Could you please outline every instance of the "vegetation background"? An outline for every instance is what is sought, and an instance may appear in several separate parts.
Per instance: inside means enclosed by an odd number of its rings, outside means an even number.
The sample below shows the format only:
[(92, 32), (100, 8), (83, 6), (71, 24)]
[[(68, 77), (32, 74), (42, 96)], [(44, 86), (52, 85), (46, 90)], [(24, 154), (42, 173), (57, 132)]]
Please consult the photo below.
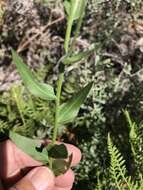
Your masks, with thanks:
[[(78, 39), (76, 51), (86, 49), (92, 44), (96, 44), (96, 50), (87, 60), (83, 60), (69, 68), (70, 75), (65, 77), (64, 86), (64, 91), (62, 95), (63, 100), (68, 98), (84, 84), (88, 81), (94, 81), (93, 88), (86, 102), (82, 107), (76, 120), (66, 128), (63, 128), (59, 133), (59, 138), (69, 143), (75, 144), (81, 149), (83, 156), (81, 163), (75, 170), (76, 174), (75, 190), (116, 189), (110, 173), (110, 168), (111, 162), (107, 142), (108, 133), (110, 133), (112, 140), (118, 149), (122, 154), (128, 175), (137, 180), (137, 168), (140, 168), (139, 173), (143, 173), (142, 149), (143, 147), (142, 138), (143, 134), (142, 130), (143, 112), (143, 11), (143, 0), (88, 0), (88, 3), (81, 33)], [(48, 81), (52, 84), (56, 81), (57, 73), (57, 62), (63, 54), (63, 45), (66, 26), (66, 18), (64, 8), (63, 0), (9, 0), (5, 1), (1, 0), (0, 3), (0, 127), (1, 133), (5, 127), (11, 129), (20, 133), (34, 138), (36, 137), (45, 138), (50, 137), (50, 128), (53, 118), (53, 114), (49, 108), (54, 105), (48, 104), (41, 100), (35, 101), (33, 97), (27, 94), (25, 89), (22, 84), (14, 66), (12, 63), (10, 50), (13, 48), (17, 50), (24, 60), (40, 80)], [(136, 128), (136, 132), (137, 136), (135, 146), (139, 155), (133, 155), (132, 150), (131, 124), (124, 113), (124, 109), (127, 109), (132, 119), (137, 123)], [(123, 180), (121, 189), (127, 189), (129, 188), (123, 187)], [(134, 161), (138, 159), (138, 164)], [(3, 140), (3, 134), (0, 139)]]

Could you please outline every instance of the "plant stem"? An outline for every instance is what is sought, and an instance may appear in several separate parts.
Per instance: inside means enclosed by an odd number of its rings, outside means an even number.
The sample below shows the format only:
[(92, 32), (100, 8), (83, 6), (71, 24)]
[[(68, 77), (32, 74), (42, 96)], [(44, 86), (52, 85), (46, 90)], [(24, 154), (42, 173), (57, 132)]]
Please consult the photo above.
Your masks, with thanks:
[[(52, 145), (54, 145), (56, 141), (58, 130), (58, 125), (59, 127), (58, 123), (58, 119), (59, 111), (60, 101), (61, 93), (62, 85), (64, 77), (64, 72), (62, 72), (61, 74), (60, 72), (59, 78), (57, 84), (57, 90), (56, 101), (55, 114), (55, 118), (54, 127), (52, 139)], [(49, 167), (52, 171), (52, 158), (50, 158), (49, 161)]]
[(61, 93), (62, 85), (64, 77), (64, 73), (62, 73), (64, 72), (60, 73), (57, 85), (57, 93), (56, 97), (57, 97), (56, 101), (55, 116), (54, 131), (53, 130), (52, 144), (55, 144), (57, 136), (58, 130), (58, 125), (59, 127), (58, 121), (59, 111), (60, 101)]
[(70, 19), (70, 15), (69, 17), (68, 21), (69, 20), (66, 32), (65, 40), (64, 45), (65, 53), (67, 54), (69, 50), (69, 45), (71, 33), (72, 27), (72, 20)]
[[(60, 101), (61, 95), (62, 85), (64, 77), (64, 67), (65, 66), (61, 65), (61, 68), (58, 81), (57, 84), (57, 90), (56, 99), (55, 114), (55, 119), (53, 132), (52, 139), (52, 145), (53, 145), (55, 144), (58, 132), (58, 128), (59, 126), (58, 121), (59, 111)], [(53, 162), (51, 157), (49, 160), (49, 167), (52, 171), (52, 164)]]
[(49, 167), (52, 171), (52, 158), (50, 158), (49, 161)]
[(23, 110), (22, 99), (21, 94), (17, 94), (20, 92), (15, 91), (18, 89), (14, 88), (12, 90), (14, 98), (15, 98), (16, 103), (21, 119), (24, 126), (25, 128), (26, 126), (25, 119), (23, 114)]
[[(84, 11), (86, 3), (85, 4), (86, 0), (82, 1), (81, 6), (79, 21), (78, 21), (76, 30), (73, 42), (70, 48), (69, 45), (69, 44), (71, 33), (73, 21), (73, 20), (72, 16), (74, 15), (69, 15), (69, 19), (67, 20), (69, 20), (66, 33), (65, 42), (64, 44), (65, 52), (68, 53), (70, 52), (71, 53), (74, 48), (76, 41), (77, 37), (79, 33), (83, 18), (84, 14)], [(55, 143), (57, 137), (58, 127), (58, 119), (59, 111), (60, 101), (62, 85), (64, 77), (64, 67), (65, 66), (61, 65), (61, 69), (57, 85), (57, 93), (56, 98), (57, 96), (56, 102), (55, 115), (55, 119), (54, 130), (52, 140), (52, 144), (56, 144)]]
[(73, 41), (70, 48), (70, 53), (72, 53), (72, 51), (73, 51), (76, 44), (76, 41), (78, 37), (82, 23), (84, 14), (84, 12), (86, 5), (87, 1), (84, 0), (81, 2), (80, 15), (77, 25), (76, 30), (75, 32)]

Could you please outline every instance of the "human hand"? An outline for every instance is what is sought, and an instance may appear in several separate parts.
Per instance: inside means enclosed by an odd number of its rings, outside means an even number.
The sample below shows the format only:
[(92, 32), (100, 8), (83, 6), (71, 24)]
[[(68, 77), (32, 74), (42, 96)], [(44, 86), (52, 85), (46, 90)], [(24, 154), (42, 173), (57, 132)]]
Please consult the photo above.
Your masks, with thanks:
[[(51, 170), (44, 166), (39, 162), (34, 160), (28, 155), (23, 152), (18, 147), (17, 149), (16, 145), (9, 140), (6, 141), (1, 143), (0, 144), (0, 180), (1, 178), (0, 186), (0, 190), (71, 190), (74, 180), (74, 174), (72, 170), (70, 169), (63, 175), (61, 175), (57, 177), (54, 176)], [(72, 145), (68, 144), (66, 144), (69, 154), (73, 153), (73, 157), (72, 164), (70, 165), (74, 166), (78, 164), (81, 158), (81, 154), (79, 149)], [(2, 185), (3, 182), (3, 187)]]

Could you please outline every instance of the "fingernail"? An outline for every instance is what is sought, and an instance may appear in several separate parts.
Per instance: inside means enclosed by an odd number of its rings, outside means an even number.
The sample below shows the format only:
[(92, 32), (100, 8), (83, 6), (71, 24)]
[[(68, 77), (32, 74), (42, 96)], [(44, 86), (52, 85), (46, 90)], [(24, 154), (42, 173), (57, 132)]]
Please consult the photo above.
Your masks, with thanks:
[(46, 167), (40, 167), (33, 169), (26, 177), (29, 179), (35, 188), (37, 190), (52, 190), (54, 186), (54, 176), (51, 170), (50, 170)]

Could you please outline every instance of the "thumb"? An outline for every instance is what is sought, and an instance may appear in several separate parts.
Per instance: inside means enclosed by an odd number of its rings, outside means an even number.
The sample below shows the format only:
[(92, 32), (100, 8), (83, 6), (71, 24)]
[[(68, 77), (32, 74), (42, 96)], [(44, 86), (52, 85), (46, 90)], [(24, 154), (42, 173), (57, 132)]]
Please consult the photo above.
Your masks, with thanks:
[(54, 187), (54, 180), (55, 180), (53, 175), (51, 171), (52, 170), (50, 170), (46, 167), (38, 167), (32, 170), (24, 177), (12, 187), (8, 190), (52, 190)]

